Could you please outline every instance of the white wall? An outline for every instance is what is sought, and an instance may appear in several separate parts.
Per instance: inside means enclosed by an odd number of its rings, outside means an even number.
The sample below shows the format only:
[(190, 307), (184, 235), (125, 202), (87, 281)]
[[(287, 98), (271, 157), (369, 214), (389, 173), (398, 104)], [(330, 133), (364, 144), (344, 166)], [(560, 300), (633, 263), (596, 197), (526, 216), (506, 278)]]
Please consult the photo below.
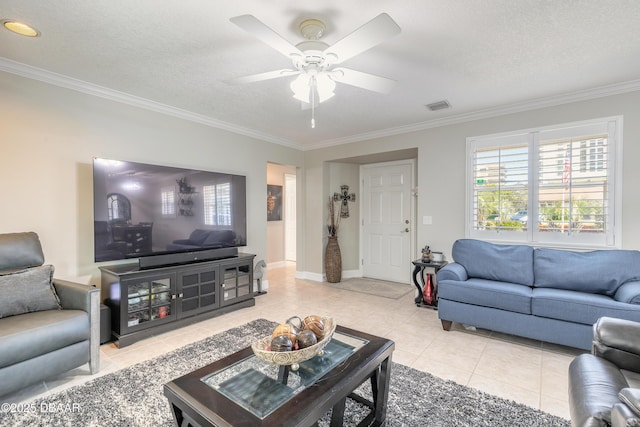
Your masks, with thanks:
[(2, 185), (0, 216), (0, 232), (36, 231), (40, 236), (47, 263), (55, 265), (57, 277), (79, 278), (86, 282), (99, 283), (98, 264), (93, 262), (93, 214), (92, 157), (100, 157), (241, 174), (247, 177), (248, 246), (242, 251), (257, 254), (257, 259), (266, 259), (267, 243), (265, 196), (268, 161), (302, 167), (303, 156), (300, 151), (199, 124), (31, 80), (0, 71), (0, 178)]
[[(424, 242), (448, 255), (453, 242), (464, 235), (465, 144), (467, 137), (616, 115), (624, 115), (623, 182), (623, 248), (640, 249), (640, 201), (635, 184), (640, 181), (640, 169), (636, 165), (640, 160), (640, 91), (491, 118), (304, 152), (153, 112), (0, 72), (0, 177), (1, 181), (0, 232), (35, 231), (40, 234), (47, 262), (55, 264), (57, 277), (81, 276), (97, 284), (99, 275), (93, 259), (92, 157), (96, 156), (190, 168), (224, 171), (247, 175), (248, 245), (244, 252), (256, 253), (259, 259), (267, 259), (267, 236), (265, 198), (268, 162), (299, 167), (298, 182), (298, 274), (318, 277), (322, 275), (327, 197), (340, 183), (331, 181), (328, 162), (360, 156), (414, 148), (418, 149), (418, 187), (416, 256)], [(433, 226), (420, 225), (423, 214), (433, 216)], [(358, 255), (342, 254), (347, 258)]]
[[(315, 183), (327, 185), (326, 174), (331, 172), (324, 163), (359, 156), (413, 148), (418, 148), (417, 172), (419, 192), (417, 206), (417, 236), (414, 257), (419, 257), (419, 248), (428, 243), (433, 250), (443, 251), (449, 259), (452, 245), (455, 240), (464, 237), (465, 181), (465, 154), (467, 137), (482, 135), (618, 115), (624, 116), (623, 176), (623, 211), (622, 246), (627, 249), (640, 249), (640, 199), (636, 185), (640, 180), (640, 169), (637, 165), (640, 161), (640, 91), (557, 106), (429, 129), (305, 152), (305, 170), (307, 175), (306, 194), (305, 264), (298, 266), (299, 274), (311, 276), (322, 272), (323, 232), (316, 224), (324, 222), (324, 210), (319, 209), (325, 194), (312, 191)], [(425, 214), (433, 217), (433, 225), (422, 225), (422, 218)]]

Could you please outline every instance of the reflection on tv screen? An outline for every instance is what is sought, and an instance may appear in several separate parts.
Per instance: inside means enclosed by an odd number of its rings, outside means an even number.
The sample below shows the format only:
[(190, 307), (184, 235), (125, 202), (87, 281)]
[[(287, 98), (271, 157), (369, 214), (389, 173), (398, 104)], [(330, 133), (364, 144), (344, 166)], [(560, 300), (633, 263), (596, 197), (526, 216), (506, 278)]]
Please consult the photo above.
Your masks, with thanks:
[(95, 158), (93, 163), (95, 258), (97, 262), (189, 251), (246, 246), (246, 177), (232, 174)]

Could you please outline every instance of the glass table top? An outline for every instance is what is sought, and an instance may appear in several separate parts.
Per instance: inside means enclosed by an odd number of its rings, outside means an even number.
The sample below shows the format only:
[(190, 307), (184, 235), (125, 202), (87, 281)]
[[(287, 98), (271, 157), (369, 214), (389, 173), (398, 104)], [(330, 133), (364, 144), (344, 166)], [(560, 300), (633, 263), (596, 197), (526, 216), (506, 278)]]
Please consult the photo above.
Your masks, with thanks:
[(300, 362), (298, 371), (290, 371), (285, 385), (278, 380), (281, 366), (270, 364), (252, 355), (226, 368), (203, 377), (201, 381), (235, 402), (259, 418), (263, 419), (299, 393), (315, 383), (328, 372), (343, 362), (369, 342), (364, 339), (338, 332), (335, 332), (332, 338), (325, 348), (322, 356), (316, 356), (304, 362)]

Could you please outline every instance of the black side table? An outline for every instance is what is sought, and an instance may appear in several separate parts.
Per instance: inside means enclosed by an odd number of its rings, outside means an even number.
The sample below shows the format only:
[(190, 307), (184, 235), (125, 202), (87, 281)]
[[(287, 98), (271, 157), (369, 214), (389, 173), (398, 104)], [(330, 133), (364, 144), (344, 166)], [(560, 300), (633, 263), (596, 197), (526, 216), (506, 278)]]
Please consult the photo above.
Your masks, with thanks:
[[(434, 298), (430, 305), (423, 298), (423, 291), (426, 284), (425, 279), (424, 270), (427, 268), (433, 268), (436, 272), (449, 263), (447, 261), (437, 262), (430, 261), (430, 260), (419, 259), (411, 262), (415, 265), (413, 273), (413, 280), (414, 284), (418, 290), (418, 295), (415, 299), (416, 306), (437, 309), (437, 285), (434, 276), (431, 280), (432, 286), (436, 287), (434, 291)], [(420, 284), (418, 281), (418, 274), (420, 277)]]

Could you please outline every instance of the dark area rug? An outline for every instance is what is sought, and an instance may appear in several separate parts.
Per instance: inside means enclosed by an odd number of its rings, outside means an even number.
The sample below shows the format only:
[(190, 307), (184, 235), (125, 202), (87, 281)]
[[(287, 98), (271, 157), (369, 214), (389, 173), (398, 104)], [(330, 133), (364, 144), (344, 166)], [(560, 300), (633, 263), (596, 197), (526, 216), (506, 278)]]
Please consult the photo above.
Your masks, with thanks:
[[(260, 319), (181, 348), (148, 361), (103, 376), (53, 395), (23, 404), (23, 412), (0, 411), (0, 425), (13, 427), (24, 426), (172, 426), (174, 422), (168, 402), (163, 394), (163, 384), (249, 345), (254, 341), (270, 333), (276, 323)], [(391, 370), (391, 381), (386, 426), (562, 426), (569, 427), (568, 421), (518, 403), (497, 397), (394, 363)], [(348, 399), (345, 415), (345, 425), (355, 425), (368, 414), (368, 409)], [(370, 387), (368, 382), (357, 390), (369, 398)], [(320, 426), (328, 426), (330, 418), (328, 413), (320, 421)]]

